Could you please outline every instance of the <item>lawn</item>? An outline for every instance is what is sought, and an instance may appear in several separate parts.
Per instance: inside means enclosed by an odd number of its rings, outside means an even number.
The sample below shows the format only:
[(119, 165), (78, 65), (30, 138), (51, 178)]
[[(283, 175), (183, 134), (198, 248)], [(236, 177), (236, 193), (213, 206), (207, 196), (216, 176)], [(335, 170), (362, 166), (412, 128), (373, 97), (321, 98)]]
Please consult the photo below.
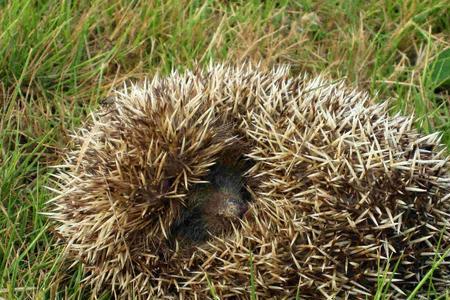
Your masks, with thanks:
[[(323, 73), (332, 78), (344, 78), (349, 85), (365, 89), (382, 101), (388, 101), (393, 113), (415, 114), (417, 128), (424, 133), (442, 131), (444, 143), (450, 147), (450, 100), (448, 83), (442, 83), (444, 71), (436, 75), (436, 68), (448, 65), (450, 38), (450, 4), (448, 0), (408, 1), (369, 0), (365, 1), (172, 1), (63, 1), (0, 0), (0, 299), (81, 299), (85, 297), (81, 270), (76, 268), (68, 279), (62, 263), (62, 246), (55, 243), (50, 222), (40, 213), (45, 211), (45, 203), (53, 196), (46, 186), (70, 141), (70, 132), (88, 119), (88, 115), (115, 87), (159, 73), (164, 75), (174, 69), (181, 70), (213, 61), (260, 61), (263, 65), (290, 64), (293, 75), (304, 72), (314, 75)], [(450, 299), (448, 295), (442, 295), (442, 299)]]

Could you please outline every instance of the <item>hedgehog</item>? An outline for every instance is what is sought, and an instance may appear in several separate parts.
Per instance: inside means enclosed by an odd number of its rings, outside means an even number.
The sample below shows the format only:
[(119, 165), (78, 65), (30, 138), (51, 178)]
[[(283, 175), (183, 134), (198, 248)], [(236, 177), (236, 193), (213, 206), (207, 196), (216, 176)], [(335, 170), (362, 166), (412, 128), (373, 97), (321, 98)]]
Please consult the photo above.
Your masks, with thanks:
[[(262, 298), (306, 298), (365, 299), (374, 295), (381, 289), (391, 298), (405, 298), (426, 275), (433, 278), (432, 292), (441, 293), (450, 285), (449, 259), (445, 255), (450, 245), (450, 182), (448, 157), (439, 133), (425, 135), (415, 130), (413, 117), (389, 114), (387, 102), (373, 98), (363, 91), (347, 86), (345, 82), (328, 80), (325, 76), (291, 75), (287, 65), (268, 68), (252, 64), (239, 65), (213, 64), (207, 67), (159, 76), (116, 90), (108, 104), (91, 113), (93, 118), (75, 132), (64, 163), (56, 176), (55, 187), (57, 194), (48, 204), (48, 213), (55, 223), (55, 229), (66, 248), (66, 261), (81, 264), (93, 299), (106, 291), (116, 298), (125, 299), (172, 298), (230, 298), (249, 299), (255, 295)], [(437, 262), (441, 262), (439, 268), (431, 268)], [(430, 288), (420, 294), (426, 296)]]

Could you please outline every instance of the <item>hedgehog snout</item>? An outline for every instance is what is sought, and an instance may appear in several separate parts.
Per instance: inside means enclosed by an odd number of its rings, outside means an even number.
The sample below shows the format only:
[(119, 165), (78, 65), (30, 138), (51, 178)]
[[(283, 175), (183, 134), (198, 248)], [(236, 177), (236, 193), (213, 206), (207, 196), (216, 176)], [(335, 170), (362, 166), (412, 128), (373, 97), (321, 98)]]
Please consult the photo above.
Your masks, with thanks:
[(229, 198), (224, 201), (224, 205), (223, 210), (219, 211), (219, 215), (222, 215), (226, 217), (235, 218), (240, 218), (244, 215), (248, 208), (248, 204), (246, 202), (239, 199), (233, 198)]

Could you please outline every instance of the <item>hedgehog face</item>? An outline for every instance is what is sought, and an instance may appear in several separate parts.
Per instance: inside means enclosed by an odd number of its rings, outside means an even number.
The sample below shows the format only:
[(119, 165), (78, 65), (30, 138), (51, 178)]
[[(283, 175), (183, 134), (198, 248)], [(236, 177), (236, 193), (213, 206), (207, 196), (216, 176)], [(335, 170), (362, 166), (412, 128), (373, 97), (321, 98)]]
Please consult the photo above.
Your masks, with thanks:
[(205, 220), (206, 227), (212, 232), (220, 232), (222, 227), (226, 227), (232, 221), (242, 217), (247, 210), (248, 205), (241, 193), (228, 193), (218, 190), (220, 191), (212, 191), (204, 201), (201, 206), (201, 210)]
[(176, 239), (196, 243), (204, 242), (212, 235), (219, 235), (231, 229), (233, 222), (243, 217), (248, 208), (248, 200), (245, 195), (240, 172), (232, 168), (228, 168), (221, 165), (213, 169), (207, 178), (208, 183), (196, 185), (188, 197), (188, 205), (182, 212), (180, 217), (175, 223), (172, 228), (172, 236)]

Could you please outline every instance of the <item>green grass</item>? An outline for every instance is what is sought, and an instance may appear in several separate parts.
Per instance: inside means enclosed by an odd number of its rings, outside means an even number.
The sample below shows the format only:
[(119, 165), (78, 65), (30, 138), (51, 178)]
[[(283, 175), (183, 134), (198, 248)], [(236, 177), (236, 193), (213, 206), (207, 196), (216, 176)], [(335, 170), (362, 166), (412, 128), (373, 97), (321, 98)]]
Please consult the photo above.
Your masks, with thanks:
[[(51, 166), (61, 161), (63, 149), (68, 142), (70, 131), (80, 125), (86, 116), (111, 89), (129, 79), (139, 79), (159, 72), (166, 73), (174, 68), (185, 69), (197, 64), (226, 60), (239, 61), (247, 59), (270, 65), (276, 63), (290, 63), (294, 74), (304, 71), (314, 74), (324, 72), (335, 78), (345, 77), (349, 84), (360, 86), (388, 101), (394, 112), (416, 113), (418, 129), (426, 133), (440, 129), (444, 134), (444, 142), (450, 147), (450, 100), (448, 89), (437, 90), (429, 65), (441, 52), (450, 47), (450, 17), (448, 0), (408, 1), (384, 1), (380, 0), (356, 1), (187, 1), (63, 1), (0, 0), (0, 299), (84, 299), (86, 295), (81, 282), (81, 269), (75, 269), (67, 283), (61, 270), (61, 246), (55, 245), (47, 219), (40, 213), (52, 194), (44, 187), (52, 172)], [(449, 295), (441, 295), (442, 299), (450, 299)]]

